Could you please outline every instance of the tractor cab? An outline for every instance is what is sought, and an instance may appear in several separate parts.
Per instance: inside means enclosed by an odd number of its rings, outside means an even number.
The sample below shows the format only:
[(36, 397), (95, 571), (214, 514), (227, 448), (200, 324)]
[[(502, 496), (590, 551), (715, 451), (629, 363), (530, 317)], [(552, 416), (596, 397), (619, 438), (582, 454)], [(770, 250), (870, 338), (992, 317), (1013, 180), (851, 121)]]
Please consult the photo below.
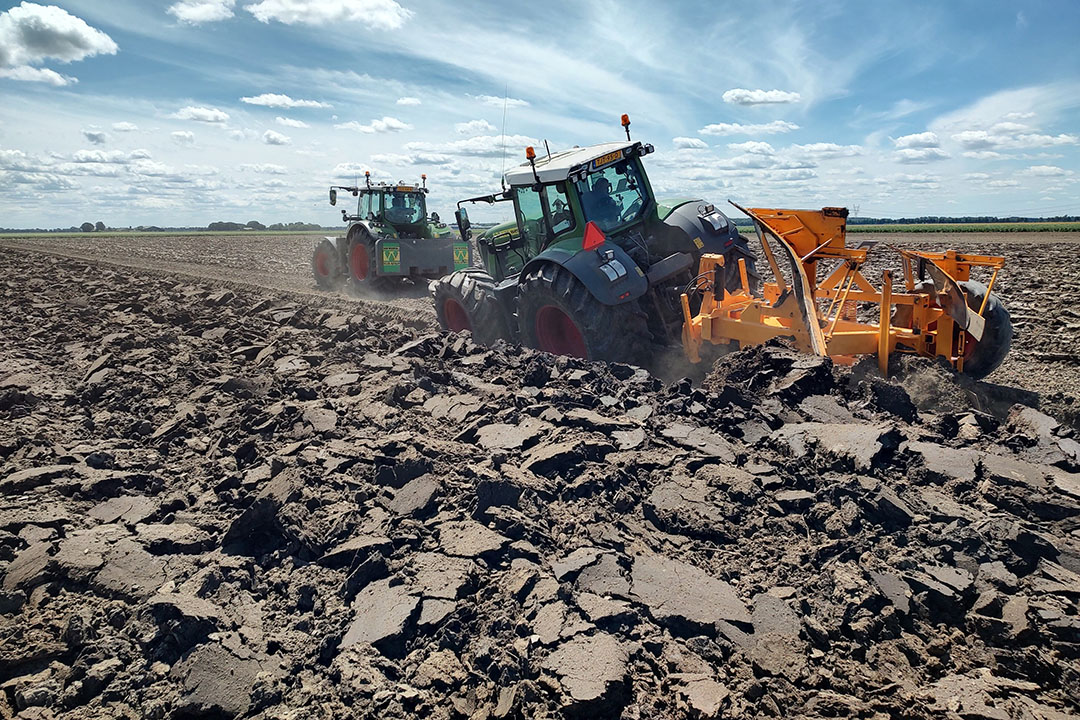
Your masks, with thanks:
[(532, 147), (526, 149), (528, 162), (507, 172), (503, 180), (509, 188), (500, 194), (467, 199), (459, 202), (458, 225), (465, 239), (472, 237), (467, 212), (462, 204), (473, 202), (512, 202), (515, 220), (494, 227), (476, 237), (481, 259), (495, 278), (502, 280), (519, 272), (528, 261), (554, 245), (574, 241), (581, 250), (587, 234), (593, 241), (601, 235), (622, 247), (632, 250), (641, 243), (632, 231), (640, 227), (647, 213), (654, 211), (656, 204), (648, 178), (640, 158), (654, 150), (651, 145), (628, 141), (608, 143), (553, 153), (538, 159)]
[(362, 222), (379, 228), (383, 234), (402, 237), (425, 238), (435, 237), (435, 228), (441, 225), (437, 215), (428, 216), (426, 206), (426, 175), (422, 175), (422, 182), (419, 186), (396, 183), (371, 183), (369, 173), (365, 171), (365, 184), (361, 186), (335, 186), (330, 189), (330, 205), (336, 205), (338, 189), (349, 192), (358, 199), (356, 213), (351, 215), (343, 208), (342, 217), (345, 222)]

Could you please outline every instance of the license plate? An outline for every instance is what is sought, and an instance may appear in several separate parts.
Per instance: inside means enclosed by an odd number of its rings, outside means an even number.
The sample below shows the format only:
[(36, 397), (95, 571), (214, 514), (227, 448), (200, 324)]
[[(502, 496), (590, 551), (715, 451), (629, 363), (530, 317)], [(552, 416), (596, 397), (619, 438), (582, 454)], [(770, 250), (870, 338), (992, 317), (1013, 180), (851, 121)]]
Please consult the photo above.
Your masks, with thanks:
[(616, 161), (622, 158), (622, 150), (618, 150), (604, 155), (595, 159), (593, 162), (593, 169), (597, 169), (603, 166)]

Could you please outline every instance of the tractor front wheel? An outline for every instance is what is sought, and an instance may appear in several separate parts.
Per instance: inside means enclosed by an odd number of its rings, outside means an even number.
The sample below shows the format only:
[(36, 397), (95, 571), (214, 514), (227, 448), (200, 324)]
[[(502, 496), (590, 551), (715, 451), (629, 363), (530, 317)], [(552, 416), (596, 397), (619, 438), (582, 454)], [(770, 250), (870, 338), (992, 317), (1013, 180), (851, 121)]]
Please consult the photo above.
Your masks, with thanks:
[(345, 278), (338, 249), (330, 239), (324, 239), (316, 247), (313, 254), (312, 263), (313, 272), (317, 286), (325, 290), (336, 290), (340, 288)]
[(466, 268), (431, 283), (431, 292), (440, 326), (445, 330), (455, 332), (469, 330), (476, 342), (483, 345), (490, 345), (501, 339), (508, 341), (512, 339), (507, 313), (497, 299), (494, 291), (495, 283), (490, 274), (478, 268)]
[(650, 337), (645, 316), (634, 301), (614, 306), (604, 305), (592, 295), (580, 281), (564, 268), (553, 264), (545, 264), (530, 273), (521, 283), (518, 301), (518, 313), (520, 336), (524, 344), (549, 353), (594, 360), (640, 364), (646, 360)]

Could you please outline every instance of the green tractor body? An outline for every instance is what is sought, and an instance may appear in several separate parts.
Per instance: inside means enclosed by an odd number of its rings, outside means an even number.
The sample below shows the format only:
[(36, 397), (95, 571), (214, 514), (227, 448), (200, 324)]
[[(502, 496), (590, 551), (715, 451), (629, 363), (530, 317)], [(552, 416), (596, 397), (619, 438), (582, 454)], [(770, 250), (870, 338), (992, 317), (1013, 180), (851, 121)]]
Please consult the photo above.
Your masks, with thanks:
[(335, 186), (330, 189), (330, 204), (336, 206), (339, 189), (357, 198), (356, 214), (342, 210), (343, 219), (348, 225), (345, 236), (324, 238), (316, 247), (313, 256), (313, 271), (317, 284), (324, 289), (336, 289), (344, 285), (354, 290), (383, 286), (397, 277), (436, 278), (471, 265), (470, 244), (457, 238), (436, 214), (428, 215), (426, 205), (426, 176), (421, 186), (398, 184), (372, 184), (368, 178), (364, 186)]
[[(657, 201), (642, 161), (653, 146), (627, 141), (576, 148), (537, 159), (528, 148), (530, 161), (505, 173), (505, 191), (458, 202), (457, 218), (462, 240), (476, 244), (478, 267), (460, 270), (431, 285), (439, 322), (448, 330), (471, 330), (478, 342), (515, 341), (553, 353), (613, 361), (645, 362), (658, 346), (680, 345), (683, 317), (680, 294), (693, 281), (702, 253), (721, 254), (736, 269), (743, 259), (750, 285), (758, 282), (754, 254), (733, 223), (713, 205), (700, 200)], [(473, 235), (465, 203), (512, 203), (515, 220)], [(727, 276), (735, 285), (741, 280), (737, 271)]]

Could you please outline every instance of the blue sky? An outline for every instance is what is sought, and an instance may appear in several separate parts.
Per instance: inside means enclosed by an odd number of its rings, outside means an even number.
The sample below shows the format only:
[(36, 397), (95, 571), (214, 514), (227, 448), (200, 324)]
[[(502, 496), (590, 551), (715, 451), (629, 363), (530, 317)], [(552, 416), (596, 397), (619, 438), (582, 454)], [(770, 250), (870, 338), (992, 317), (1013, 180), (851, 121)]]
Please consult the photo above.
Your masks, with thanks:
[(429, 179), (431, 207), (448, 216), (456, 199), (498, 189), (505, 133), (506, 165), (521, 162), (526, 143), (560, 148), (620, 139), (619, 114), (630, 113), (634, 136), (657, 146), (647, 165), (658, 194), (781, 207), (850, 206), (863, 216), (1080, 214), (1080, 4), (1074, 0), (907, 2), (563, 2), (525, 3), (406, 0), (68, 0), (0, 4), (0, 227), (64, 226), (100, 220), (111, 226), (205, 224), (214, 220), (338, 222), (325, 187), (371, 172), (375, 179)]

